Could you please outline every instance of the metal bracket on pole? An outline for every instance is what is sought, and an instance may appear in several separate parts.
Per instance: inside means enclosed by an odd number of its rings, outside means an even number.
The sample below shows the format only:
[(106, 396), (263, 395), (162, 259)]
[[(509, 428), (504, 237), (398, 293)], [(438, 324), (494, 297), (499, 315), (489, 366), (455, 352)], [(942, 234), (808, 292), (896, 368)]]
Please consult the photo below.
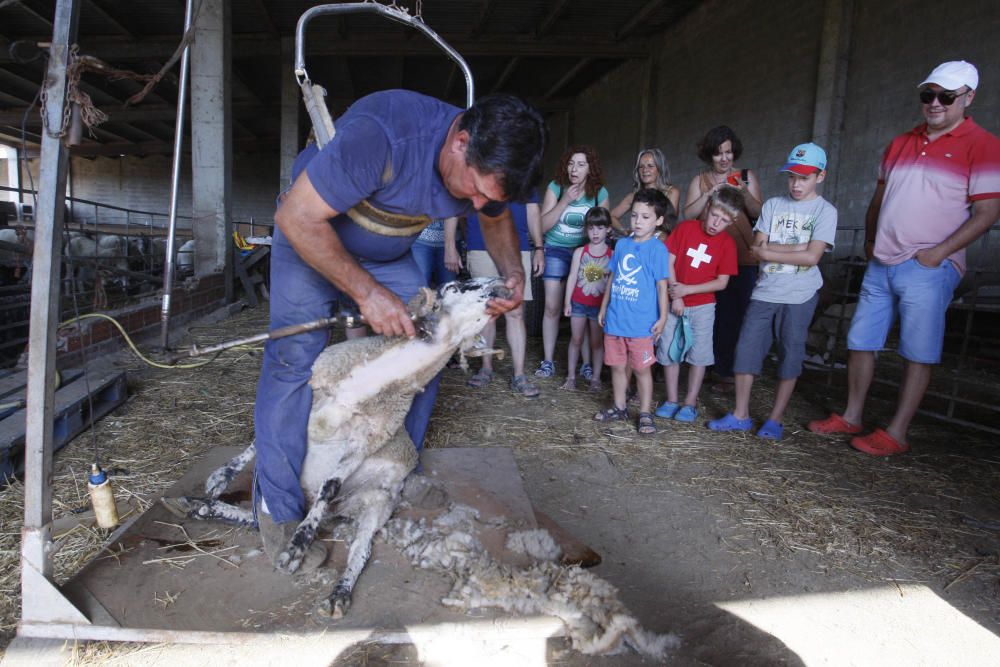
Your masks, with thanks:
[(332, 139), (335, 133), (334, 125), (327, 106), (323, 98), (327, 95), (324, 88), (306, 79), (300, 85), (306, 109), (314, 128), (317, 143), (321, 148)]
[[(302, 89), (305, 102), (317, 139), (317, 144), (321, 149), (333, 136), (333, 125), (323, 99), (325, 91), (321, 88), (312, 84), (305, 66), (305, 29), (310, 20), (318, 16), (330, 14), (373, 13), (393, 21), (412, 27), (425, 35), (459, 66), (465, 78), (467, 92), (466, 107), (471, 107), (474, 100), (474, 85), (471, 70), (462, 56), (419, 18), (410, 15), (403, 9), (393, 6), (387, 6), (374, 2), (331, 4), (316, 6), (304, 12), (297, 22), (295, 46), (295, 75), (298, 83)], [(329, 136), (324, 139), (322, 135), (327, 132), (330, 127)]]

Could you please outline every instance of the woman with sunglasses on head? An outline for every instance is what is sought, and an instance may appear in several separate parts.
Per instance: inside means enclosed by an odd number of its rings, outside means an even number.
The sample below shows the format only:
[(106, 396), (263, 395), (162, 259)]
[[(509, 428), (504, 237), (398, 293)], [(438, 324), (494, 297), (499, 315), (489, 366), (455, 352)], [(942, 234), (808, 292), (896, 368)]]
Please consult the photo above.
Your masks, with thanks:
[(714, 193), (727, 184), (739, 188), (743, 196), (744, 204), (742, 212), (726, 230), (737, 243), (739, 274), (731, 277), (726, 288), (716, 294), (717, 305), (713, 339), (715, 359), (713, 370), (718, 382), (710, 388), (715, 393), (732, 393), (734, 380), (732, 367), (738, 335), (757, 277), (758, 263), (750, 251), (753, 239), (753, 223), (761, 215), (762, 199), (759, 181), (752, 170), (737, 168), (735, 163), (742, 155), (743, 145), (730, 127), (723, 125), (711, 129), (697, 146), (699, 159), (706, 164), (706, 169), (692, 179), (687, 192), (682, 219), (703, 219), (707, 213), (708, 203)]
[[(542, 324), (544, 357), (535, 373), (539, 377), (550, 377), (554, 375), (554, 351), (564, 302), (565, 282), (571, 266), (574, 250), (586, 242), (584, 218), (587, 211), (595, 206), (608, 207), (609, 194), (605, 187), (600, 163), (596, 150), (589, 146), (570, 146), (561, 157), (553, 180), (548, 184), (541, 207), (541, 219), (544, 236), (544, 249), (535, 248), (535, 253), (543, 249), (545, 261), (543, 276), (545, 299), (545, 307)], [(589, 381), (589, 348), (585, 346), (583, 352), (585, 368), (579, 374)]]
[[(633, 189), (618, 204), (611, 212), (613, 226), (618, 233), (625, 236), (629, 234), (631, 208), (634, 195), (638, 190), (645, 188), (653, 188), (661, 191), (672, 205), (675, 213), (679, 211), (680, 199), (680, 189), (670, 183), (669, 169), (663, 152), (657, 148), (647, 148), (640, 151), (637, 157), (633, 175)], [(669, 234), (670, 229), (663, 230)]]

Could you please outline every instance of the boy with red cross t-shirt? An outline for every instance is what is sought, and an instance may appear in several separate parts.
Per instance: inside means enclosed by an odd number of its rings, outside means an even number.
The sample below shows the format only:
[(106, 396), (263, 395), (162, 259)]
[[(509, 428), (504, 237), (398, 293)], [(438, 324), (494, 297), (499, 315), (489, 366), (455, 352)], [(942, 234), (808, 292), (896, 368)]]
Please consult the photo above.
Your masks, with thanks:
[[(657, 416), (684, 422), (694, 422), (697, 418), (696, 400), (707, 368), (714, 363), (713, 334), (715, 315), (715, 292), (726, 288), (730, 276), (738, 273), (736, 244), (730, 235), (722, 233), (737, 217), (743, 206), (742, 193), (736, 188), (724, 185), (710, 200), (706, 220), (689, 220), (681, 222), (665, 241), (670, 255), (669, 261), (670, 273), (669, 284), (670, 306), (667, 323), (657, 346), (657, 359), (665, 368), (666, 401), (656, 410)], [(683, 360), (689, 364), (688, 389), (683, 405), (678, 404), (679, 365)]]

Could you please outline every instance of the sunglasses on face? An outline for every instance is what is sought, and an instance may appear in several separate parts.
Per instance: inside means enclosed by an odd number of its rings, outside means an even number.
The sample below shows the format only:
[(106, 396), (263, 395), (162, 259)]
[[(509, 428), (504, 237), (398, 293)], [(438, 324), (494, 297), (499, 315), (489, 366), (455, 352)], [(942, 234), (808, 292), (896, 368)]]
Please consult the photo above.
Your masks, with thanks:
[(957, 98), (967, 94), (969, 91), (959, 93), (948, 91), (943, 91), (937, 92), (930, 89), (925, 89), (919, 92), (919, 100), (924, 104), (932, 104), (936, 98), (943, 106), (951, 106)]

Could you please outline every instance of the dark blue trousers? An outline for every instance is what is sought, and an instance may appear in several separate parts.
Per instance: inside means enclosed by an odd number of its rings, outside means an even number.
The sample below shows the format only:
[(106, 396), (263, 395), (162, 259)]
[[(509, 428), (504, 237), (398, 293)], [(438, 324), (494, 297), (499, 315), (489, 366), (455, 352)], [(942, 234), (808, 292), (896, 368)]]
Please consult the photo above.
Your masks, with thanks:
[[(299, 521), (305, 516), (305, 502), (299, 480), (307, 446), (307, 427), (313, 394), (308, 383), (313, 363), (328, 343), (328, 331), (315, 331), (266, 342), (255, 407), (256, 467), (257, 492), (261, 493), (275, 522)], [(340, 297), (339, 291), (320, 274), (303, 261), (276, 226), (273, 236), (271, 260), (270, 330), (330, 316)], [(357, 261), (381, 284), (394, 293), (405, 303), (424, 285), (422, 274), (412, 255), (408, 253), (399, 259), (389, 262)], [(416, 446), (421, 448), (438, 390), (439, 375), (415, 398), (404, 425)]]

